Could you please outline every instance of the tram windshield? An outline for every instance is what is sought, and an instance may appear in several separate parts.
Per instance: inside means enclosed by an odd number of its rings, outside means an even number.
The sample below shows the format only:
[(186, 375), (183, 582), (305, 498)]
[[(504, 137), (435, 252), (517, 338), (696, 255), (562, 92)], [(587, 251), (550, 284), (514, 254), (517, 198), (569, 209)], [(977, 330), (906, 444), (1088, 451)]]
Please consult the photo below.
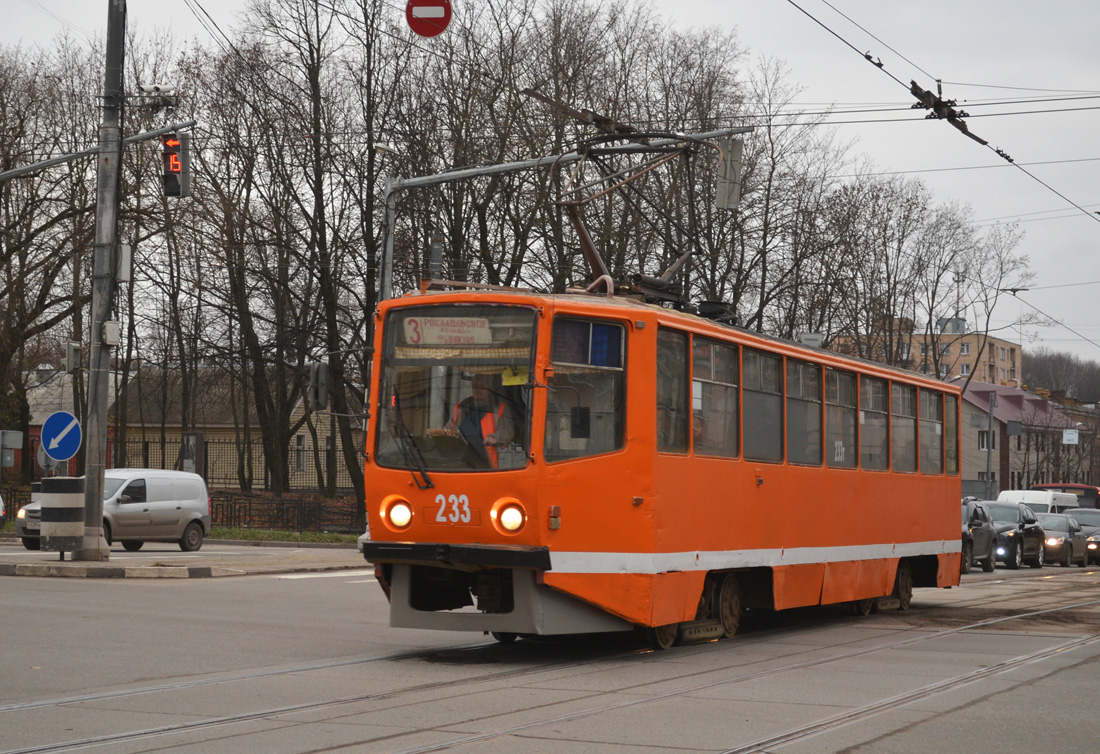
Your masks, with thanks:
[(408, 468), (416, 474), (435, 471), (502, 470), (523, 468), (528, 460), (533, 358), (536, 313), (532, 308), (500, 305), (434, 305), (395, 309), (388, 313), (384, 328), (375, 461), (383, 467)]

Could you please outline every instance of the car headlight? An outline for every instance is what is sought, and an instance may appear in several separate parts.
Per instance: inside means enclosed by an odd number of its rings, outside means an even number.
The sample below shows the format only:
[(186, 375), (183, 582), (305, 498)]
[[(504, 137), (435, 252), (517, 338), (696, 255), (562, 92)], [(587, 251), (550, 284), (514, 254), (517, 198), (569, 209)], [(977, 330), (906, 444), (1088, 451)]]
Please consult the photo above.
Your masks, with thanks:
[(20, 508), (16, 515), (17, 520), (18, 519), (23, 520), (26, 518), (26, 514), (25, 509), (21, 508)]
[(1013, 537), (1017, 534), (1016, 533), (1015, 531), (1006, 531), (1008, 532), (1004, 532), (1004, 536), (1009, 537)]
[(1046, 539), (1046, 544), (1053, 547), (1062, 545), (1064, 541), (1064, 537), (1050, 537)]
[(1092, 535), (1087, 538), (1087, 541), (1092, 542), (1100, 542), (1100, 535)]

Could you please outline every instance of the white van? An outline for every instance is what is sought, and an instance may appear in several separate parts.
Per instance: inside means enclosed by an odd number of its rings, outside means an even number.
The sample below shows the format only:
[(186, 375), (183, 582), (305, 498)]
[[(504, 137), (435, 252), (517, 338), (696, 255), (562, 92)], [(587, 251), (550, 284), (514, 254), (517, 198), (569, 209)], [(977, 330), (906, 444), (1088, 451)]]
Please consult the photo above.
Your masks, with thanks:
[[(140, 549), (146, 541), (177, 542), (182, 551), (197, 551), (210, 530), (211, 518), (209, 495), (203, 478), (197, 474), (179, 471), (144, 469), (107, 469), (104, 473), (103, 527), (107, 543), (120, 542), (126, 550), (135, 551)], [(27, 549), (36, 550), (41, 546), (39, 537), (41, 516), (40, 503), (34, 502), (22, 508), (17, 515), (16, 524), (17, 533)]]
[(1067, 509), (1080, 507), (1077, 495), (1049, 490), (1004, 490), (998, 496), (997, 501), (1025, 503), (1034, 513), (1061, 513)]

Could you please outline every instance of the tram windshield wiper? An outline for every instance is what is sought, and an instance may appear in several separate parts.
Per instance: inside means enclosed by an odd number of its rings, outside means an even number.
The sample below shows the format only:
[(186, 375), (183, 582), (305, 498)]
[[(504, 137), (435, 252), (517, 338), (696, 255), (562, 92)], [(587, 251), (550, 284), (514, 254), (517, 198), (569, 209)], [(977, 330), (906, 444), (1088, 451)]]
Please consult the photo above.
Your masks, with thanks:
[(434, 484), (428, 475), (422, 452), (405, 424), (398, 401), (395, 406), (396, 420), (393, 433), (405, 461), (411, 472), (417, 487), (422, 490), (434, 487)]

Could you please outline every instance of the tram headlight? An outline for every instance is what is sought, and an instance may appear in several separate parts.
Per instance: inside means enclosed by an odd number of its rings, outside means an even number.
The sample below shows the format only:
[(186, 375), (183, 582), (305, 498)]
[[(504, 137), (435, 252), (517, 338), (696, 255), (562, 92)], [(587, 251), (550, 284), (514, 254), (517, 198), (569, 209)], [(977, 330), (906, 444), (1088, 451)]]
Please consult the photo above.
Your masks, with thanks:
[(395, 495), (386, 498), (382, 503), (381, 514), (384, 522), (393, 530), (403, 530), (410, 525), (413, 515), (411, 504), (400, 496)]
[(524, 513), (516, 506), (507, 506), (502, 510), (500, 518), (501, 526), (508, 531), (513, 532), (517, 531), (523, 526), (525, 519)]
[(502, 534), (514, 534), (522, 530), (526, 522), (526, 512), (521, 502), (513, 498), (503, 498), (496, 501), (492, 507), (490, 515), (495, 526)]

